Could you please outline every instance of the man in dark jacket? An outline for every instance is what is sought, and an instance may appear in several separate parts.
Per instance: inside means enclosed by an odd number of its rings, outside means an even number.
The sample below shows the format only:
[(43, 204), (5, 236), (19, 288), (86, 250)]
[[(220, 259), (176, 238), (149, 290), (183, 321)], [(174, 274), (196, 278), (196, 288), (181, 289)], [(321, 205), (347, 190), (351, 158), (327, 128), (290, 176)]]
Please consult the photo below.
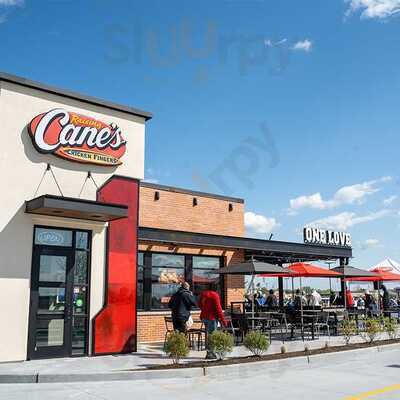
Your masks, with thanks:
[(171, 310), (172, 317), (174, 330), (185, 333), (186, 331), (186, 323), (189, 319), (192, 308), (197, 306), (195, 299), (193, 295), (190, 291), (190, 286), (187, 282), (183, 282), (177, 292), (171, 297), (168, 305)]
[(390, 296), (388, 291), (385, 285), (382, 285), (382, 305), (384, 311), (388, 310), (390, 306), (389, 307), (390, 301)]

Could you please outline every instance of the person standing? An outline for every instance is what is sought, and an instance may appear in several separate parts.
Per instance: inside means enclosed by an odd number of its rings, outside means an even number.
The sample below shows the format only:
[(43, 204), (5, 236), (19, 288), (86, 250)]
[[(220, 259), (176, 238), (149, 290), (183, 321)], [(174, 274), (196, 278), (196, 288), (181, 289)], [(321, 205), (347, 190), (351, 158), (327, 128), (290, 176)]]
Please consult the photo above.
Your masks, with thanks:
[(186, 332), (186, 323), (189, 319), (192, 308), (196, 307), (197, 305), (194, 297), (190, 290), (190, 286), (187, 282), (183, 282), (177, 292), (173, 294), (168, 304), (168, 306), (171, 310), (173, 324), (174, 330), (184, 333)]
[(269, 291), (269, 294), (266, 299), (265, 305), (269, 308), (277, 308), (278, 306), (278, 300), (274, 293), (274, 292), (271, 288)]
[[(220, 296), (216, 291), (215, 284), (208, 290), (206, 290), (201, 293), (198, 303), (201, 311), (200, 318), (203, 322), (207, 333), (207, 337), (214, 332), (217, 328), (218, 321), (224, 326), (226, 326), (226, 322), (224, 316), (221, 304)], [(212, 352), (207, 342), (207, 352), (206, 359), (215, 359), (216, 355)]]
[(385, 285), (383, 285), (381, 286), (382, 292), (382, 307), (384, 311), (388, 310), (390, 307), (390, 296), (388, 291)]
[(312, 305), (315, 307), (321, 307), (322, 299), (322, 298), (319, 292), (317, 292), (314, 288), (311, 295), (312, 297)]
[(352, 293), (349, 289), (346, 289), (345, 293), (346, 299), (346, 307), (349, 308), (353, 308), (354, 306), (354, 301)]

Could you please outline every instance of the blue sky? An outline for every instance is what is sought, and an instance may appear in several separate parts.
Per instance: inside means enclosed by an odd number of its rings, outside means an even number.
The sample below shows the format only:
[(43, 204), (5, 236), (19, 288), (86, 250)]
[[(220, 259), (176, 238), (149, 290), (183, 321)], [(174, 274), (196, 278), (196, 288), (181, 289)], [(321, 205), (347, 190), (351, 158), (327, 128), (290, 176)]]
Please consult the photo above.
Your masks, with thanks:
[(147, 127), (146, 178), (162, 183), (246, 198), (248, 236), (268, 237), (271, 231), (278, 240), (302, 241), (301, 230), (304, 225), (317, 221), (320, 226), (349, 231), (353, 238), (355, 265), (367, 267), (388, 256), (399, 260), (400, 208), (398, 166), (399, 155), (400, 19), (396, 17), (400, 9), (400, 0), (329, 0), (288, 1), (284, 0), (166, 1), (160, 0), (128, 1), (0, 0), (0, 29), (1, 47), (0, 70), (58, 86), (141, 108), (155, 113)]

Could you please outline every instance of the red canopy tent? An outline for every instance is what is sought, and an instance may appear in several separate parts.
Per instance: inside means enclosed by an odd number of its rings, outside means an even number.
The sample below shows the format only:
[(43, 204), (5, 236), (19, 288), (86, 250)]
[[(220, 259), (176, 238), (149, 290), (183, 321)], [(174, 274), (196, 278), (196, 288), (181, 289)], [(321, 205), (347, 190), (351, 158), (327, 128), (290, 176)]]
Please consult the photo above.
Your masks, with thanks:
[(382, 268), (376, 268), (370, 271), (377, 274), (376, 276), (366, 277), (359, 277), (349, 278), (345, 280), (352, 281), (371, 282), (392, 281), (400, 281), (400, 274), (394, 273), (390, 271), (385, 267), (380, 267)]

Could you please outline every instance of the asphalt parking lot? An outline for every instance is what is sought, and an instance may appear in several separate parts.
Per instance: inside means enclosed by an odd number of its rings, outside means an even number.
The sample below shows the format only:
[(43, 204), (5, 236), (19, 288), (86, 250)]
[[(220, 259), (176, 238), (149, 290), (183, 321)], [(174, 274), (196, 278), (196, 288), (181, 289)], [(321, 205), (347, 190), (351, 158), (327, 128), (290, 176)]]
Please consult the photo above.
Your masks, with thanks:
[(228, 399), (233, 400), (274, 398), (274, 400), (287, 399), (356, 400), (362, 399), (375, 400), (400, 399), (400, 350), (392, 350), (379, 353), (372, 352), (356, 359), (345, 359), (332, 362), (327, 359), (318, 365), (275, 370), (258, 369), (254, 363), (254, 373), (238, 378), (228, 377), (207, 377), (196, 379), (176, 379), (128, 382), (124, 381), (106, 382), (35, 384), (0, 384), (0, 399), (9, 400), (20, 400), (75, 399), (84, 400), (139, 399), (143, 400), (170, 399), (178, 400), (183, 399)]

